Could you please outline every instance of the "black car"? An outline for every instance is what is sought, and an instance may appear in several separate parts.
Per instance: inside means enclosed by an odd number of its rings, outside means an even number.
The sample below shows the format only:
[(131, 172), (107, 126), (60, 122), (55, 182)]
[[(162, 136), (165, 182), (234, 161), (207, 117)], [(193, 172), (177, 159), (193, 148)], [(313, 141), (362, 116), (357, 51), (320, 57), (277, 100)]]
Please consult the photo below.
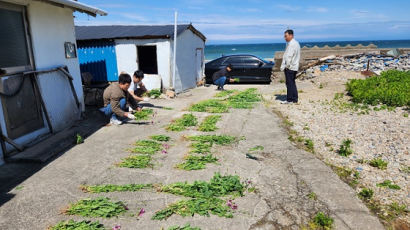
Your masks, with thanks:
[(267, 83), (267, 84), (271, 82), (271, 76), (274, 63), (265, 61), (255, 56), (251, 55), (231, 55), (229, 56), (224, 56), (206, 63), (205, 67), (206, 83), (209, 84), (213, 84), (212, 75), (217, 71), (225, 67), (229, 64), (233, 65), (233, 70), (231, 73), (231, 78), (239, 78), (239, 83)]

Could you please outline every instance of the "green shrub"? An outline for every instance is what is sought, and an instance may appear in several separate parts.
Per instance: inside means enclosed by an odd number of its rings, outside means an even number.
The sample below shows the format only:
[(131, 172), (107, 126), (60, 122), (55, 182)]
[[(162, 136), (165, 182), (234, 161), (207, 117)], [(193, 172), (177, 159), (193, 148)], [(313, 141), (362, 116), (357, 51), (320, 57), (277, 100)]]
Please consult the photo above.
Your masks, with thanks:
[(66, 214), (71, 215), (78, 215), (86, 217), (100, 217), (109, 218), (118, 216), (124, 212), (128, 209), (123, 202), (117, 201), (119, 202), (111, 202), (109, 198), (101, 197), (94, 199), (85, 199), (81, 200), (76, 203), (71, 205), (65, 212)]
[(387, 168), (388, 162), (385, 161), (380, 158), (376, 158), (374, 159), (370, 161), (369, 160), (369, 165), (373, 167), (375, 167), (379, 169), (384, 170)]
[(73, 220), (70, 220), (66, 221), (62, 221), (60, 222), (56, 225), (48, 229), (51, 230), (105, 230), (104, 226), (97, 221), (96, 222), (86, 221), (80, 221), (78, 222)]
[(342, 144), (341, 144), (339, 149), (338, 151), (339, 155), (347, 157), (348, 156), (352, 154), (353, 152), (352, 147), (351, 149), (351, 145), (352, 141), (349, 139), (345, 139), (347, 140), (343, 140)]
[(363, 188), (358, 194), (359, 197), (364, 200), (370, 200), (372, 197), (374, 193), (375, 192), (371, 189), (367, 188)]
[(347, 84), (347, 90), (352, 97), (354, 102), (361, 103), (376, 105), (381, 103), (390, 106), (410, 106), (410, 71), (389, 70), (384, 72), (379, 76), (371, 77), (363, 80), (359, 79), (354, 79), (350, 80)]

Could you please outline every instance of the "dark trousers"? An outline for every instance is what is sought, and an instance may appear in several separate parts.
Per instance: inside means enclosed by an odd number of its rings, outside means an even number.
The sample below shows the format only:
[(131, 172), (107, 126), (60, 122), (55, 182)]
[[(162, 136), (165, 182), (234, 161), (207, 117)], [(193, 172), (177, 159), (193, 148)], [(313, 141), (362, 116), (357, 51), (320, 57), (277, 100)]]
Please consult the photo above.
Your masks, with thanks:
[(285, 69), (286, 84), (287, 90), (287, 101), (292, 102), (298, 102), (298, 94), (297, 87), (295, 82), (297, 71), (293, 71), (288, 69)]

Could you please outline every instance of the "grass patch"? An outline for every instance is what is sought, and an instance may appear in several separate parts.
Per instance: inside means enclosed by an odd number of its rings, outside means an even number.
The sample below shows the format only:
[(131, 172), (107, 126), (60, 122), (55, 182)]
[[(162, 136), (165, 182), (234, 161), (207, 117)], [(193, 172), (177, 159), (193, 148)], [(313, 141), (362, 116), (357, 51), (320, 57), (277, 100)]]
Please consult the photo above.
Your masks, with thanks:
[(159, 89), (153, 89), (148, 92), (148, 96), (152, 98), (156, 98), (160, 97), (161, 93), (161, 90)]
[(372, 189), (368, 188), (363, 188), (358, 194), (359, 198), (361, 198), (363, 200), (369, 200), (373, 197), (374, 191)]
[(100, 217), (107, 218), (116, 217), (123, 213), (128, 209), (124, 203), (120, 201), (116, 202), (111, 202), (109, 198), (101, 197), (94, 199), (85, 199), (81, 200), (74, 204), (71, 204), (68, 208), (64, 213), (70, 215), (78, 215), (86, 217)]
[(188, 127), (196, 126), (198, 123), (197, 118), (192, 114), (185, 114), (180, 118), (175, 120), (169, 125), (168, 125), (166, 129), (170, 131), (182, 131), (186, 129)]
[(217, 130), (216, 123), (223, 118), (219, 115), (210, 115), (212, 116), (207, 116), (202, 123), (201, 123), (199, 127), (199, 131), (205, 132), (209, 132)]
[(400, 190), (401, 188), (401, 187), (397, 185), (392, 183), (392, 181), (388, 180), (383, 181), (382, 183), (378, 183), (377, 186), (378, 187), (384, 187), (395, 190)]
[(238, 92), (238, 90), (226, 90), (224, 91), (219, 92), (213, 97), (220, 98), (226, 97), (234, 93)]
[(388, 162), (385, 161), (380, 158), (376, 158), (374, 159), (370, 161), (369, 160), (369, 165), (373, 167), (375, 167), (379, 169), (383, 170), (387, 169)]
[(389, 70), (389, 71), (382, 72), (380, 76), (376, 76), (368, 78), (363, 80), (359, 79), (354, 79), (350, 80), (347, 84), (347, 90), (352, 97), (354, 102), (374, 105), (381, 104), (385, 104), (389, 106), (410, 106), (410, 71)]
[(97, 221), (96, 222), (86, 221), (79, 221), (70, 220), (66, 221), (62, 221), (57, 224), (56, 225), (49, 228), (48, 230), (105, 230), (104, 226)]
[(154, 135), (149, 137), (151, 138), (151, 139), (155, 141), (164, 142), (168, 142), (170, 139), (170, 137), (165, 135)]
[(314, 153), (314, 145), (313, 140), (309, 139), (305, 139), (304, 145), (305, 145), (306, 150), (312, 153)]
[(191, 227), (190, 224), (187, 224), (181, 227), (182, 226), (172, 226), (167, 229), (169, 230), (202, 230), (198, 227)]
[(312, 192), (308, 194), (308, 198), (312, 200), (317, 200), (317, 196), (316, 193)]
[(205, 156), (200, 156), (190, 155), (185, 158), (185, 162), (181, 163), (176, 166), (177, 168), (189, 171), (194, 170), (200, 170), (206, 168), (206, 164), (210, 163), (214, 163), (218, 161), (219, 160), (212, 155), (213, 154), (209, 154)]
[(144, 168), (151, 167), (154, 165), (151, 163), (151, 159), (152, 159), (150, 155), (133, 155), (135, 156), (130, 156), (126, 158), (124, 158), (122, 162), (121, 162), (117, 165), (118, 167), (129, 168)]
[[(232, 218), (233, 214), (231, 206), (227, 205), (220, 197), (228, 196), (242, 196), (245, 189), (245, 186), (240, 182), (240, 178), (237, 176), (223, 176), (217, 172), (209, 182), (201, 181), (196, 181), (192, 183), (182, 183), (180, 182), (168, 185), (162, 186), (159, 191), (177, 195), (179, 195), (192, 198), (188, 200), (182, 200), (167, 207), (166, 209), (156, 212), (152, 219), (157, 220), (162, 220), (167, 218), (174, 214), (177, 214), (183, 216), (193, 216), (194, 214), (198, 214), (202, 216), (209, 216), (211, 214), (221, 217)], [(232, 201), (228, 202), (231, 204)]]
[(202, 101), (196, 104), (192, 105), (189, 109), (189, 111), (198, 112), (218, 113), (224, 113), (228, 112), (229, 107), (223, 102), (219, 100), (214, 99), (210, 99), (208, 100)]
[(148, 120), (148, 119), (150, 115), (153, 115), (153, 109), (142, 109), (141, 111), (137, 111), (134, 113), (135, 119), (136, 120)]
[(338, 151), (339, 155), (347, 157), (353, 153), (353, 151), (351, 147), (352, 141), (349, 139), (345, 139), (340, 146), (339, 150)]
[(360, 173), (358, 171), (350, 169), (346, 167), (341, 167), (329, 164), (328, 164), (339, 177), (340, 179), (349, 185), (354, 188), (358, 185), (360, 177)]
[(152, 184), (130, 184), (122, 185), (106, 184), (108, 185), (103, 185), (85, 186), (81, 186), (82, 191), (92, 193), (99, 193), (118, 192), (122, 192), (129, 191), (133, 192), (151, 188), (153, 187)]

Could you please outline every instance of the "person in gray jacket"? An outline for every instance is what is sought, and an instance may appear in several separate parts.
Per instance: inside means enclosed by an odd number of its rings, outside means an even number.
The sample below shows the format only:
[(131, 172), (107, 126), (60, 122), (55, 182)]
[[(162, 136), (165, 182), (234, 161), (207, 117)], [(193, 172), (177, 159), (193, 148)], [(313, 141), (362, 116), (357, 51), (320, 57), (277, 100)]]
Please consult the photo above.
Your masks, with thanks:
[(281, 66), (281, 71), (284, 71), (286, 79), (287, 97), (286, 101), (280, 102), (283, 104), (290, 104), (298, 102), (298, 93), (296, 83), (295, 83), (297, 71), (299, 70), (300, 54), (300, 47), (299, 42), (294, 39), (294, 34), (293, 30), (285, 30), (284, 37), (287, 43), (286, 49), (283, 58)]

